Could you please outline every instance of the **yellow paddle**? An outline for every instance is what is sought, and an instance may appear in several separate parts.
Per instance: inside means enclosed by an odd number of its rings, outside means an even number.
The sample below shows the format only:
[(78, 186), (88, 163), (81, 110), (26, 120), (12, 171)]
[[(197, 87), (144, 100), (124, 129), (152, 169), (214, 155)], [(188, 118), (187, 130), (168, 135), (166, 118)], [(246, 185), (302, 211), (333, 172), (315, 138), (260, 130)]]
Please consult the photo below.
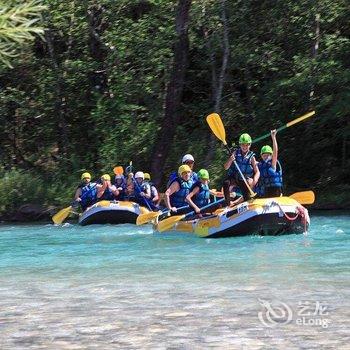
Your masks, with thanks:
[[(168, 214), (171, 210), (166, 210), (166, 211), (148, 212), (150, 213), (140, 214), (137, 218), (136, 223), (137, 225), (141, 225), (149, 222), (153, 220), (162, 214), (164, 215)], [(184, 209), (189, 208), (189, 205), (187, 205), (177, 208), (177, 210), (181, 210)]]
[[(289, 196), (289, 197), (294, 199), (300, 203), (301, 204), (313, 204), (315, 200), (315, 195), (313, 191), (309, 190), (309, 191), (296, 192)], [(217, 191), (216, 196), (221, 197), (223, 197), (223, 193), (222, 192), (218, 192)]]
[[(195, 214), (195, 210), (183, 215), (172, 216), (159, 222), (157, 228), (159, 232), (162, 232), (168, 230), (173, 227), (176, 223), (191, 216)], [(200, 208), (200, 212), (202, 212), (202, 210), (207, 209), (212, 206), (216, 205), (224, 201), (225, 199), (223, 198), (219, 200), (204, 206), (205, 207)]]
[[(277, 131), (278, 132), (296, 124), (314, 115), (315, 115), (315, 111), (311, 111), (295, 119), (276, 129)], [(253, 140), (252, 143), (255, 143), (266, 138), (271, 136), (271, 133), (269, 132)]]
[(297, 192), (289, 196), (291, 198), (295, 200), (301, 204), (313, 204), (315, 200), (315, 196), (314, 192), (310, 190), (311, 191), (307, 191)]
[(62, 224), (63, 221), (67, 218), (70, 213), (72, 209), (72, 206), (70, 206), (62, 209), (52, 217), (53, 222), (56, 224)]
[[(211, 113), (213, 114), (208, 115), (206, 119), (209, 126), (212, 131), (217, 138), (222, 141), (222, 142), (229, 152), (231, 154), (232, 152), (227, 144), (226, 139), (226, 134), (225, 129), (220, 116), (216, 113)], [(235, 166), (247, 188), (251, 197), (252, 198), (253, 198), (257, 195), (252, 190), (241, 171), (236, 161), (234, 160), (233, 162)]]
[(136, 224), (137, 225), (141, 225), (149, 222), (153, 220), (158, 217), (158, 216), (162, 214), (162, 211), (158, 211), (156, 212), (152, 212), (141, 214), (137, 217)]
[[(72, 211), (73, 207), (71, 206), (67, 207), (62, 209), (52, 217), (53, 222), (56, 224), (62, 224), (63, 222), (68, 216)], [(83, 198), (91, 191), (96, 187), (96, 184), (90, 188), (90, 190), (85, 193), (81, 198)]]

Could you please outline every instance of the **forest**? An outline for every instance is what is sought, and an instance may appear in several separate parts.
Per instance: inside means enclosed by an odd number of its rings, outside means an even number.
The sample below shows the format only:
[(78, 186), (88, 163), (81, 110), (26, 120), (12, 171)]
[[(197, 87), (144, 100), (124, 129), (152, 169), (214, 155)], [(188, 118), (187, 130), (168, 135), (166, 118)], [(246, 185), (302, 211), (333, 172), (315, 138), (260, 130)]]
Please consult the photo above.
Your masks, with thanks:
[[(210, 187), (219, 188), (226, 174), (223, 165), (228, 156), (224, 148), (211, 132), (204, 118), (215, 111), (223, 118), (228, 144), (237, 144), (239, 135), (246, 132), (254, 139), (314, 109), (316, 115), (278, 133), (279, 156), (284, 172), (284, 191), (287, 195), (300, 190), (315, 190), (317, 209), (350, 209), (350, 162), (348, 157), (350, 140), (349, 106), (350, 98), (350, 9), (348, 0), (176, 0), (50, 0), (34, 1), (0, 0), (0, 86), (0, 215), (3, 220), (11, 219), (21, 206), (31, 204), (47, 209), (69, 205), (82, 172), (89, 171), (96, 180), (104, 173), (113, 174), (113, 168), (118, 165), (126, 167), (131, 160), (135, 169), (149, 172), (160, 190), (164, 191), (169, 174), (178, 167), (184, 154), (191, 153), (196, 161), (194, 169), (207, 168), (211, 177)], [(258, 156), (263, 145), (272, 143), (268, 138), (251, 146)]]

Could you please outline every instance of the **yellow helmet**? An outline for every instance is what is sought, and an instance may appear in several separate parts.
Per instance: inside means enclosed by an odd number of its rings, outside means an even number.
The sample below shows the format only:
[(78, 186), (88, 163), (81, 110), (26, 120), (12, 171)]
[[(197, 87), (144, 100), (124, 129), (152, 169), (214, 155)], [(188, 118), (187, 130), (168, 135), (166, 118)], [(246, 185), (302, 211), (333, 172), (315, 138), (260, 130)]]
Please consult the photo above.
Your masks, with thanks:
[(151, 177), (149, 173), (145, 172), (144, 175), (144, 180), (149, 180), (150, 182), (151, 178)]
[(110, 175), (109, 174), (105, 174), (101, 176), (102, 181), (103, 180), (110, 181), (111, 179)]
[(178, 168), (178, 173), (180, 176), (185, 172), (190, 172), (192, 171), (190, 167), (188, 165), (184, 164), (182, 165)]
[(90, 179), (91, 181), (91, 177), (90, 173), (86, 172), (84, 172), (81, 176), (81, 180), (82, 180), (86, 178)]

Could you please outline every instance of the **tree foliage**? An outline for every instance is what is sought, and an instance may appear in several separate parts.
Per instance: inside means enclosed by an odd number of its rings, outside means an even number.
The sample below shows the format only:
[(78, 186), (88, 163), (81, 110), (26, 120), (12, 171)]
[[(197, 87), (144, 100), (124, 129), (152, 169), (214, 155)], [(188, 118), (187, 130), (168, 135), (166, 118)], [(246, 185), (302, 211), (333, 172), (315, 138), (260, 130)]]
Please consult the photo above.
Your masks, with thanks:
[(6, 0), (8, 1), (0, 1), (0, 62), (12, 68), (11, 60), (19, 54), (19, 48), (23, 47), (23, 45), (34, 40), (36, 35), (43, 35), (43, 29), (38, 23), (41, 19), (41, 12), (46, 8), (41, 4), (42, 0), (33, 0), (25, 2), (13, 1)]
[[(47, 9), (43, 14), (44, 35), (36, 36), (26, 53), (12, 60), (13, 69), (3, 66), (0, 71), (0, 157), (6, 171), (14, 169), (38, 176), (51, 188), (60, 183), (66, 188), (85, 168), (98, 176), (103, 172), (110, 172), (114, 165), (127, 165), (131, 159), (136, 168), (149, 171), (158, 151), (155, 147), (160, 135), (174, 134), (173, 141), (163, 144), (168, 155), (157, 168), (163, 185), (170, 172), (178, 167), (181, 156), (191, 152), (195, 157), (197, 170), (207, 163), (212, 179), (212, 186), (219, 187), (224, 174), (222, 165), (226, 156), (219, 142), (209, 143), (210, 133), (204, 117), (219, 107), (230, 143), (238, 140), (239, 133), (248, 132), (255, 138), (315, 108), (316, 116), (277, 135), (287, 192), (310, 188), (325, 194), (334, 192), (337, 186), (349, 184), (350, 164), (348, 158), (350, 128), (348, 106), (350, 95), (350, 35), (348, 23), (350, 11), (346, 0), (326, 0), (319, 2), (309, 0), (291, 1), (192, 0), (188, 24), (188, 62), (185, 66), (183, 90), (176, 112), (180, 116), (176, 124), (162, 123), (166, 110), (167, 90), (176, 58), (178, 2), (165, 0), (73, 1), (46, 0), (29, 2), (38, 9), (21, 15), (30, 21), (17, 23), (28, 36), (18, 41), (2, 38), (3, 14), (21, 8), (19, 4), (0, 13), (0, 42), (20, 48), (38, 32), (36, 25), (43, 6)], [(271, 141), (267, 140), (252, 147), (258, 153), (262, 145)], [(225, 56), (227, 61), (224, 73), (220, 76)]]

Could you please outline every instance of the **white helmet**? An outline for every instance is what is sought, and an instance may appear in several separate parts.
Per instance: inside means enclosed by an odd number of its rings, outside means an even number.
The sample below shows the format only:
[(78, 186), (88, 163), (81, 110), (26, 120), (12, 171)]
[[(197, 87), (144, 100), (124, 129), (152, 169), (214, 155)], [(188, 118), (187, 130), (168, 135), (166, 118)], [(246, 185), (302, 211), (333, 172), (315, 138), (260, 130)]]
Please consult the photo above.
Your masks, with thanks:
[(194, 157), (190, 154), (185, 154), (182, 159), (182, 163), (184, 163), (188, 161), (193, 161), (194, 163)]
[(140, 178), (144, 179), (144, 173), (142, 171), (138, 171), (137, 173), (136, 171), (135, 178)]

